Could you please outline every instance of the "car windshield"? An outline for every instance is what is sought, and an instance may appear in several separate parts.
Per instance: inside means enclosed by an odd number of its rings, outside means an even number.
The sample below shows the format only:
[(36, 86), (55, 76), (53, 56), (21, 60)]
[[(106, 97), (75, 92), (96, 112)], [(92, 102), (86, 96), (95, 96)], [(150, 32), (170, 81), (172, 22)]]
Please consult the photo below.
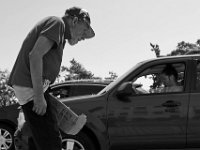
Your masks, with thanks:
[(113, 82), (112, 82), (98, 93), (98, 95), (104, 94), (105, 93), (114, 87), (119, 83), (129, 74), (134, 70), (142, 65), (145, 61), (138, 63), (133, 67), (121, 76), (116, 80)]

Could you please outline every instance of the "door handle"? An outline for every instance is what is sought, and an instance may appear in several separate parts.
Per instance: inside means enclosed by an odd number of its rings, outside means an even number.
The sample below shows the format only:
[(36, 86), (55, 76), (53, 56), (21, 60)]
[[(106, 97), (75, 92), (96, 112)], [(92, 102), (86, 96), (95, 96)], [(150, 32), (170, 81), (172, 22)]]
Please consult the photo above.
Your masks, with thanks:
[(171, 100), (169, 100), (162, 104), (163, 107), (177, 107), (181, 105), (181, 104), (182, 103)]

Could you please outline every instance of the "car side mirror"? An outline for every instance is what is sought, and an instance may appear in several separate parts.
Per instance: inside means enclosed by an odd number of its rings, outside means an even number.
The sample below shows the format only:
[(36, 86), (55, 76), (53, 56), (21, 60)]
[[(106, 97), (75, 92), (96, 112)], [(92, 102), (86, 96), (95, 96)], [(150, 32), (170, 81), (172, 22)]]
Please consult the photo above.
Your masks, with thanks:
[(121, 98), (123, 97), (130, 96), (135, 94), (137, 93), (133, 90), (132, 85), (132, 83), (130, 82), (125, 82), (121, 84), (117, 90), (117, 96)]

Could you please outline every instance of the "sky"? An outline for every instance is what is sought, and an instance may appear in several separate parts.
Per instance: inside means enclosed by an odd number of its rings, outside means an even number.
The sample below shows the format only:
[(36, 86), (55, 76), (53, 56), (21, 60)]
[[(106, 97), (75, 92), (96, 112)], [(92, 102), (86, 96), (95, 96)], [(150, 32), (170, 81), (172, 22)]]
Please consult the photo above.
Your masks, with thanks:
[(74, 6), (78, 6), (84, 8), (89, 12), (91, 19), (91, 25), (97, 35), (92, 39), (79, 42), (77, 45), (73, 46), (66, 44), (64, 51), (62, 65), (70, 67), (69, 61), (73, 59), (73, 58), (83, 65), (83, 67), (92, 72), (96, 76), (103, 78), (109, 76), (109, 71), (113, 71), (119, 76), (139, 62), (147, 59), (156, 58), (155, 53), (151, 51), (150, 42), (159, 45), (161, 50), (161, 55), (166, 55), (176, 48), (178, 42), (184, 41), (186, 42), (195, 43), (200, 37), (200, 8), (199, 10), (200, 0), (1, 0), (0, 11), (0, 17), (1, 21), (0, 30), (0, 39), (1, 43), (0, 54), (0, 70), (7, 69), (11, 71), (23, 41), (26, 36), (33, 26), (40, 20), (47, 16), (55, 16), (62, 17), (66, 9)]

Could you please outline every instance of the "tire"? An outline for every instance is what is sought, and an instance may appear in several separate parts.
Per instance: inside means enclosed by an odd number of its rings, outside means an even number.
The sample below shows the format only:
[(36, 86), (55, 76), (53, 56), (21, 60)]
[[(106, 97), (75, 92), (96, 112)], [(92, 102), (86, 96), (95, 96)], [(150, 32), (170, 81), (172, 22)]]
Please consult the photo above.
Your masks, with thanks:
[(14, 150), (14, 132), (15, 130), (7, 125), (3, 124), (0, 124), (0, 150)]
[(74, 136), (70, 135), (64, 135), (62, 141), (62, 150), (96, 150), (95, 144), (94, 143), (91, 139), (87, 134), (83, 132), (79, 132), (78, 134)]

